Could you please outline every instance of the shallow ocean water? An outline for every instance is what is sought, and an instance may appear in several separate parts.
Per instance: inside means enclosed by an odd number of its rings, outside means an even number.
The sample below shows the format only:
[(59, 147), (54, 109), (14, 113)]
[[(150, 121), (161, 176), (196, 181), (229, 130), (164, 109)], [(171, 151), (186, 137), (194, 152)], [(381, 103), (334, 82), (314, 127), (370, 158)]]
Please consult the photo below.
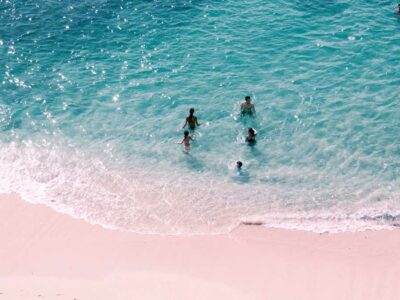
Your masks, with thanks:
[[(400, 129), (399, 89), (400, 83), (400, 18), (395, 14), (393, 1), (214, 1), (22, 1), (0, 0), (0, 192), (18, 192), (28, 201), (44, 203), (74, 216), (109, 227), (144, 233), (187, 234), (226, 233), (243, 221), (261, 221), (267, 226), (304, 229), (320, 232), (389, 228), (400, 222), (400, 144), (398, 140)], [(176, 142), (182, 139), (181, 127), (190, 107), (194, 107), (200, 123), (189, 155)], [(251, 95), (257, 110), (256, 118), (242, 117), (237, 113), (245, 95)], [(258, 143), (250, 148), (244, 141), (248, 127), (256, 127)], [(237, 160), (243, 161), (244, 167), (240, 174), (233, 168)]]

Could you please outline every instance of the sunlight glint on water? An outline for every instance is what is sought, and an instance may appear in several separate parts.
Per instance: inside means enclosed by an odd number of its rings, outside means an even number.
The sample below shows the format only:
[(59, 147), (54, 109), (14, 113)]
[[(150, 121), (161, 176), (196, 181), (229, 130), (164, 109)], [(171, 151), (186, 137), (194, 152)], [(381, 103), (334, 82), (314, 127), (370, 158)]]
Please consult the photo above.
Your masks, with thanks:
[[(355, 1), (192, 1), (180, 0), (136, 2), (114, 1), (0, 1), (0, 161), (0, 192), (19, 192), (26, 201), (45, 203), (56, 209), (104, 226), (146, 233), (194, 234), (227, 232), (243, 221), (260, 221), (269, 226), (321, 231), (339, 231), (388, 228), (399, 223), (400, 123), (399, 93), (400, 77), (400, 18), (393, 13), (395, 3)], [(182, 139), (180, 128), (190, 107), (194, 107), (201, 124), (188, 156), (176, 142)], [(238, 115), (240, 104), (246, 94), (252, 96), (257, 112), (256, 118), (243, 118)], [(258, 143), (250, 148), (244, 141), (248, 127), (256, 127)], [(245, 163), (241, 175), (233, 169), (237, 159)]]

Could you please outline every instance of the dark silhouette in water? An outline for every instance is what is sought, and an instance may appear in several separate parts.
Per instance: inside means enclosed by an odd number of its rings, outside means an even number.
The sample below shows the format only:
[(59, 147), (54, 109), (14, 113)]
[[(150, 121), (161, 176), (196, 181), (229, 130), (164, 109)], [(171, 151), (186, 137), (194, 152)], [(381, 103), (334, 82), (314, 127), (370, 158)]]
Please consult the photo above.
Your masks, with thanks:
[(189, 116), (186, 117), (184, 125), (183, 124), (182, 129), (186, 127), (186, 125), (189, 125), (190, 130), (192, 130), (192, 131), (196, 129), (196, 126), (200, 126), (200, 124), (199, 124), (196, 116), (194, 116), (194, 108), (191, 108), (189, 111)]
[(251, 115), (255, 114), (255, 109), (254, 105), (251, 101), (251, 97), (246, 95), (245, 100), (241, 105), (241, 114), (247, 114)]
[(256, 133), (254, 129), (253, 128), (249, 128), (248, 131), (248, 136), (246, 138), (246, 142), (250, 144), (252, 144), (256, 143)]

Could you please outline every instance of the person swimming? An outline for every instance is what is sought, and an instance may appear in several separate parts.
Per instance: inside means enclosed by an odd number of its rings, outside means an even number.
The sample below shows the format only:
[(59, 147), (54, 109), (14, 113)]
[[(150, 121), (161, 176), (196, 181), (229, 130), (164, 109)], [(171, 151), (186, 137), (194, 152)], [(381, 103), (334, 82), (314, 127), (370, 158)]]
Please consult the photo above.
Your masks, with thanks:
[(189, 112), (189, 116), (186, 117), (185, 122), (182, 127), (182, 129), (186, 127), (186, 125), (189, 125), (190, 130), (192, 130), (192, 131), (196, 129), (196, 126), (200, 126), (202, 124), (198, 123), (198, 120), (196, 116), (194, 116), (194, 108), (190, 108)]
[(249, 128), (248, 131), (248, 136), (246, 138), (246, 142), (250, 144), (252, 144), (256, 143), (256, 132), (253, 128)]
[(250, 96), (246, 96), (245, 99), (245, 100), (241, 105), (241, 114), (248, 114), (250, 115), (255, 114), (255, 109), (254, 104), (250, 101), (252, 101)]
[(241, 161), (237, 161), (236, 163), (236, 167), (238, 171), (240, 171), (242, 167), (243, 163)]
[(193, 141), (193, 138), (189, 135), (189, 131), (185, 130), (184, 132), (184, 136), (181, 142), (177, 142), (177, 144), (184, 144), (185, 150), (185, 152), (189, 152), (190, 148), (190, 141)]

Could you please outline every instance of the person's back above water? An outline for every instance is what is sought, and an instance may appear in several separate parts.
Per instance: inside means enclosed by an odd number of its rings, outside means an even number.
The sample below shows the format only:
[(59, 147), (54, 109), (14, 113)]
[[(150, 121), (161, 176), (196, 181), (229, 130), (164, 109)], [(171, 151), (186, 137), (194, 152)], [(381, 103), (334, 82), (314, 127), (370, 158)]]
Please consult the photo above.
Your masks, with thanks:
[(255, 109), (254, 105), (251, 101), (251, 97), (246, 95), (245, 100), (241, 105), (241, 113), (244, 114), (255, 114)]
[(256, 133), (255, 129), (251, 128), (249, 128), (248, 131), (248, 136), (246, 138), (246, 142), (250, 144), (254, 144), (256, 141)]
[(200, 124), (199, 124), (196, 116), (194, 116), (194, 108), (191, 108), (189, 111), (189, 116), (186, 117), (185, 122), (182, 127), (182, 129), (186, 127), (186, 125), (189, 125), (189, 127), (191, 130), (195, 130), (196, 128), (196, 126), (200, 126)]

